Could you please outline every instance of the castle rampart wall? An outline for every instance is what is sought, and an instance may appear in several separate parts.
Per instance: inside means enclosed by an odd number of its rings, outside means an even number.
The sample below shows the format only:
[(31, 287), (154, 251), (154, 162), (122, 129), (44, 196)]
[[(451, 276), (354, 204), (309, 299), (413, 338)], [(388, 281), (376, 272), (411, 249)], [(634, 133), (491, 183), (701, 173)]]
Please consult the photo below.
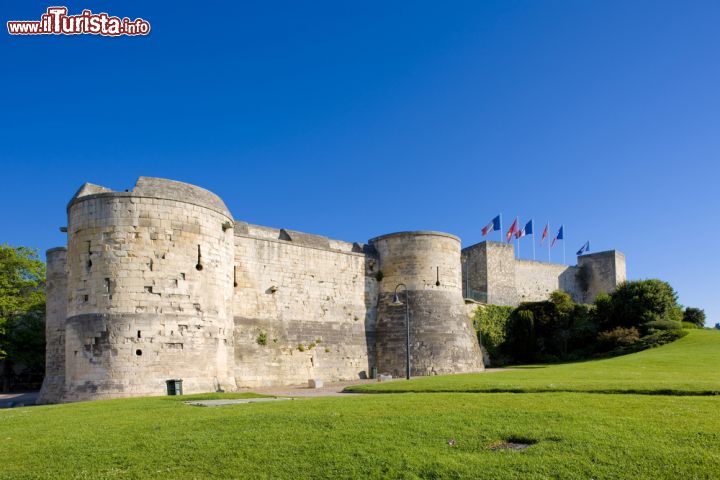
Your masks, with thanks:
[(238, 223), (235, 230), (235, 290), (234, 301), (235, 323), (235, 377), (239, 386), (305, 383), (310, 378), (321, 378), (327, 381), (355, 379), (368, 376), (374, 361), (374, 337), (378, 284), (376, 277), (378, 269), (374, 255), (365, 246), (297, 232)]
[(483, 358), (470, 320), (475, 306), (466, 304), (463, 295), (479, 302), (506, 305), (546, 299), (553, 290), (564, 289), (578, 301), (592, 301), (599, 292), (612, 291), (625, 277), (625, 257), (619, 252), (602, 252), (578, 257), (578, 267), (515, 259), (513, 245), (487, 241), (460, 250), (460, 239), (450, 234), (429, 231), (401, 232), (377, 237), (365, 245), (289, 230), (235, 222), (221, 199), (207, 190), (171, 180), (141, 177), (132, 191), (119, 192), (85, 183), (68, 204), (68, 248), (48, 250), (47, 373), (40, 399), (44, 402), (69, 401), (112, 397), (165, 394), (165, 380), (181, 377), (186, 393), (202, 392), (271, 385), (301, 384), (314, 377), (329, 381), (365, 378), (375, 366), (380, 373), (405, 376), (406, 333), (405, 306), (392, 305), (395, 287), (401, 283), (400, 300), (409, 304), (411, 374), (422, 375), (479, 371), (483, 368)]
[(462, 249), (463, 283), (463, 292), (467, 298), (489, 304), (513, 306), (523, 302), (547, 300), (553, 291), (562, 290), (569, 294), (577, 303), (592, 303), (599, 293), (613, 291), (617, 284), (625, 280), (625, 258), (622, 253), (614, 251), (600, 252), (579, 256), (577, 266), (516, 259), (513, 244), (486, 241)]
[(582, 295), (578, 286), (576, 277), (577, 267), (560, 264), (547, 263), (529, 260), (523, 260), (515, 259), (515, 285), (518, 302), (547, 300), (552, 292), (556, 290), (562, 290), (569, 294), (577, 301), (581, 301)]

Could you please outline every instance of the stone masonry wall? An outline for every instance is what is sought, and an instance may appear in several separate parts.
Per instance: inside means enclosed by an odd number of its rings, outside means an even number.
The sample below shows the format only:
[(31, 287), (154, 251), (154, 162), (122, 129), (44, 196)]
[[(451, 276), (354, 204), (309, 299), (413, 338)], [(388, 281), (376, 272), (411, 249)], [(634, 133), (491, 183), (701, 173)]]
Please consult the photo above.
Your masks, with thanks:
[(362, 245), (336, 241), (318, 236), (239, 223), (235, 230), (235, 293), (234, 298), (235, 378), (239, 386), (248, 386), (306, 383), (309, 378), (321, 378), (327, 381), (358, 379), (369, 376), (374, 360), (374, 337), (377, 297), (376, 262), (372, 254), (366, 255)]
[[(600, 292), (612, 292), (617, 284), (625, 280), (625, 258), (622, 253), (614, 251), (601, 252), (579, 256), (577, 266), (516, 259), (513, 245), (496, 242), (482, 242), (462, 250), (463, 280), (463, 290), (467, 298), (489, 304), (515, 306), (522, 302), (546, 300), (553, 291), (560, 290), (567, 292), (576, 302), (591, 303)], [(583, 285), (580, 273), (586, 274), (588, 286)]]
[[(233, 356), (232, 317), (231, 313), (233, 242), (232, 219), (221, 210), (170, 199), (139, 196), (131, 193), (100, 193), (77, 197), (69, 206), (68, 285), (68, 315), (66, 337), (66, 400), (165, 393), (165, 379), (182, 378), (187, 393), (235, 388), (230, 362)], [(143, 194), (161, 197), (164, 191), (147, 191)]]
[[(514, 259), (513, 245), (486, 241), (461, 250), (458, 237), (440, 232), (402, 232), (376, 237), (368, 245), (334, 240), (321, 236), (236, 222), (220, 198), (197, 186), (161, 179), (141, 177), (132, 191), (118, 192), (97, 185), (83, 184), (68, 206), (68, 247), (48, 251), (47, 371), (39, 401), (50, 402), (165, 394), (165, 380), (182, 378), (185, 394), (270, 385), (302, 384), (312, 377), (330, 381), (365, 378), (376, 366), (379, 372), (404, 377), (406, 346), (405, 304), (409, 309), (410, 349), (412, 376), (480, 371), (484, 361), (470, 320), (476, 305), (467, 306), (462, 295), (479, 302), (506, 305), (544, 299), (558, 287), (587, 302), (625, 279), (625, 257), (619, 252), (602, 252), (579, 257), (577, 267)], [(408, 289), (400, 289), (401, 306), (393, 305), (393, 293), (400, 282)]]
[(480, 302), (498, 305), (516, 305), (518, 301), (518, 293), (516, 287), (514, 257), (514, 249), (512, 245), (498, 242), (482, 242), (466, 248), (462, 250), (463, 279), (465, 283), (463, 291), (467, 293), (467, 297)]
[(577, 267), (558, 264), (546, 263), (529, 260), (515, 260), (515, 280), (518, 302), (547, 300), (552, 292), (556, 290), (562, 290), (571, 295), (575, 301), (582, 301), (582, 294), (578, 286), (576, 277)]
[(626, 280), (626, 271), (625, 256), (621, 252), (611, 251), (599, 252), (585, 255), (578, 257), (578, 267), (586, 271), (587, 281), (587, 290), (583, 296), (585, 302), (592, 302), (596, 298), (598, 294), (612, 292), (618, 284)]
[(407, 327), (405, 315), (406, 306), (392, 306), (393, 296), (397, 285), (403, 283), (408, 290), (399, 289), (399, 299), (409, 307), (410, 352), (411, 375), (428, 375), (479, 371), (483, 369), (482, 357), (477, 339), (468, 317), (462, 291), (459, 239), (449, 234), (421, 231), (417, 232), (403, 232), (381, 236), (370, 241), (377, 251), (382, 275), (378, 305), (378, 316), (376, 332), (376, 353), (378, 372), (400, 376), (405, 376)]
[(48, 250), (47, 254), (46, 307), (45, 327), (46, 335), (46, 371), (41, 390), (37, 403), (57, 403), (63, 396), (65, 384), (65, 324), (67, 309), (67, 250), (63, 247)]

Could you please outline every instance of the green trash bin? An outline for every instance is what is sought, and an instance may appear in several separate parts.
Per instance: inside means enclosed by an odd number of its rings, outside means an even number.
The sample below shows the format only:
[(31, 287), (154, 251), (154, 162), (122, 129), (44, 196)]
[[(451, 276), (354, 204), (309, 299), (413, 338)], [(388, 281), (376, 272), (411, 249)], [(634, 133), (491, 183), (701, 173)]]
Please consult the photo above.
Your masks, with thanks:
[(182, 386), (182, 379), (172, 379), (166, 380), (167, 390), (167, 395), (172, 396), (179, 395), (183, 395)]
[(375, 366), (374, 365), (371, 369), (371, 374), (370, 378), (373, 379), (377, 379), (377, 367)]

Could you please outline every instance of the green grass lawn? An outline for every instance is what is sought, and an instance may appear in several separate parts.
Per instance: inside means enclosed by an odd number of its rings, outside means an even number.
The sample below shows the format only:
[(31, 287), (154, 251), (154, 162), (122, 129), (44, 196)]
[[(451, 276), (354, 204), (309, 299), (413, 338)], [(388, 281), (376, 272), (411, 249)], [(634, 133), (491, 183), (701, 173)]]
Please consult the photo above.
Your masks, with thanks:
[[(0, 478), (289, 478), (361, 478), (614, 479), (667, 479), (718, 478), (720, 470), (720, 396), (644, 395), (558, 392), (536, 393), (412, 393), (315, 398), (210, 408), (189, 406), (182, 402), (193, 397), (163, 397), (114, 400), (0, 410)], [(681, 385), (689, 392), (711, 391), (720, 349), (720, 336), (711, 332), (694, 332), (674, 344), (627, 357), (573, 365), (561, 365), (538, 369), (486, 374), (486, 378), (515, 374), (524, 376), (511, 384), (534, 383), (532, 375), (546, 375), (569, 386), (589, 384), (588, 372), (605, 372), (605, 385), (631, 385), (632, 379), (648, 388), (669, 376), (674, 389)], [(524, 451), (492, 450), (498, 442), (513, 439), (537, 442)], [(241, 397), (245, 395), (211, 394), (201, 398)], [(427, 379), (452, 382), (467, 375)], [(631, 377), (633, 363), (646, 374)], [(622, 374), (610, 376), (613, 362)], [(447, 443), (454, 438), (455, 448)]]
[(665, 346), (615, 358), (566, 364), (528, 366), (490, 373), (421, 377), (408, 381), (401, 380), (390, 382), (349, 387), (347, 391), (385, 393), (390, 392), (535, 392), (558, 391), (618, 393), (642, 393), (692, 395), (720, 395), (720, 330), (691, 330), (687, 336)]
[[(720, 469), (720, 398), (556, 393), (534, 394), (445, 394), (360, 395), (346, 398), (331, 397), (211, 408), (187, 406), (177, 399), (155, 398), (102, 401), (56, 406), (12, 409), (0, 412), (0, 436), (3, 451), (0, 478), (350, 478), (477, 478), (500, 479), (533, 478), (716, 478)], [(489, 450), (499, 439), (531, 439), (539, 442), (524, 451)], [(455, 439), (457, 447), (448, 446), (449, 439)]]

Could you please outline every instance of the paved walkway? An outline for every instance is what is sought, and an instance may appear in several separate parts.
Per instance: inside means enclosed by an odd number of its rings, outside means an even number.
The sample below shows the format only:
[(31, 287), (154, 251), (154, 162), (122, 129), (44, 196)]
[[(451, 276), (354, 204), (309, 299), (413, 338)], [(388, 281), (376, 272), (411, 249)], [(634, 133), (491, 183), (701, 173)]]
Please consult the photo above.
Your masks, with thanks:
[[(238, 392), (250, 392), (272, 396), (285, 397), (308, 397), (341, 396), (362, 395), (358, 393), (343, 393), (343, 389), (348, 386), (355, 385), (360, 385), (377, 382), (377, 380), (368, 379), (366, 380), (358, 380), (327, 383), (321, 388), (309, 388), (307, 384), (288, 386), (264, 387), (239, 389)], [(0, 394), (0, 408), (5, 408), (34, 405), (39, 392), (27, 392), (25, 393)], [(513, 370), (511, 368), (488, 368), (483, 372), (490, 373), (501, 371)], [(391, 381), (404, 381), (404, 378), (389, 380)], [(236, 403), (250, 403), (246, 401)]]
[[(365, 380), (360, 380), (325, 383), (324, 388), (310, 389), (307, 384), (290, 386), (262, 387), (240, 389), (239, 392), (252, 392), (260, 394), (276, 396), (309, 397), (335, 396), (363, 395), (359, 393), (343, 393), (343, 389), (348, 386), (357, 385), (361, 385), (378, 382), (378, 380), (369, 379)], [(512, 368), (486, 368), (483, 373), (491, 373), (510, 370)], [(397, 378), (388, 381), (405, 381), (405, 378)]]
[(37, 398), (39, 392), (27, 392), (21, 393), (0, 394), (0, 408), (7, 408), (23, 406), (27, 406), (34, 405)]
[(303, 385), (268, 387), (249, 388), (237, 390), (240, 392), (250, 392), (267, 395), (278, 396), (307, 397), (336, 396), (360, 395), (353, 393), (343, 393), (342, 391), (345, 387), (353, 385), (360, 385), (375, 382), (377, 380), (356, 380), (354, 381), (348, 381), (327, 383), (321, 388), (309, 388), (307, 384)]

